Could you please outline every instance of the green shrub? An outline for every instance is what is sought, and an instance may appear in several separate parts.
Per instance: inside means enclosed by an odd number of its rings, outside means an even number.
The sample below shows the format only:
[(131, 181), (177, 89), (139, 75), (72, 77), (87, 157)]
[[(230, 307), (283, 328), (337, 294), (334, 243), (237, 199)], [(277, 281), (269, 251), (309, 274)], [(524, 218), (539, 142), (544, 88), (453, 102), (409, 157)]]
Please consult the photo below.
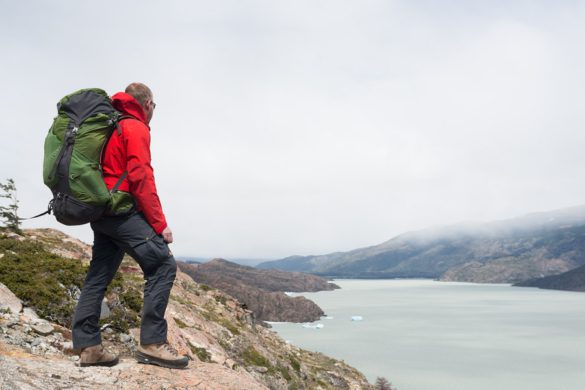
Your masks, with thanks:
[(192, 352), (192, 353), (196, 355), (200, 361), (205, 362), (211, 362), (211, 356), (208, 351), (204, 348), (195, 346), (189, 342), (189, 346)]
[(222, 318), (218, 318), (217, 322), (221, 325), (227, 329), (235, 336), (240, 335), (241, 333), (237, 325), (230, 321), (230, 320)]
[[(0, 282), (6, 285), (25, 305), (33, 308), (39, 316), (48, 320), (69, 328), (71, 324), (76, 302), (75, 292), (83, 287), (87, 269), (80, 260), (63, 258), (44, 249), (41, 242), (8, 238), (0, 233), (0, 253), (4, 254), (0, 263)], [(117, 272), (106, 293), (112, 315), (100, 324), (110, 323), (113, 329), (126, 333), (130, 327), (138, 327), (140, 323), (140, 312), (142, 305), (142, 280), (132, 275), (127, 275)]]
[(176, 323), (179, 328), (186, 328), (189, 326), (183, 322), (183, 321), (178, 318), (174, 318), (175, 323)]
[(254, 347), (250, 346), (242, 353), (242, 357), (244, 361), (247, 366), (251, 365), (258, 366), (266, 367), (270, 369), (272, 366), (267, 358), (260, 354)]
[(292, 378), (287, 368), (279, 365), (280, 366), (277, 366), (276, 370), (281, 373), (282, 377), (288, 382), (290, 382)]
[(139, 327), (141, 322), (141, 317), (140, 313), (143, 305), (143, 297), (142, 295), (143, 283), (142, 279), (131, 274), (125, 274), (118, 271), (109, 286), (106, 293), (111, 311), (111, 316), (101, 321), (102, 324), (107, 323), (111, 324), (112, 328), (117, 331), (127, 333), (129, 329)]
[(0, 236), (0, 253), (5, 254), (0, 263), (0, 282), (6, 285), (25, 305), (33, 308), (41, 317), (66, 327), (70, 327), (75, 304), (73, 295), (75, 290), (82, 287), (87, 269), (79, 260), (66, 259), (47, 251), (38, 243), (27, 240), (21, 241), (4, 236)]
[(293, 357), (290, 357), (290, 361), (291, 365), (295, 371), (300, 372), (301, 368), (301, 365), (299, 361)]
[(130, 288), (120, 294), (120, 302), (127, 307), (137, 313), (141, 311), (143, 303), (143, 298), (140, 292), (133, 288)]

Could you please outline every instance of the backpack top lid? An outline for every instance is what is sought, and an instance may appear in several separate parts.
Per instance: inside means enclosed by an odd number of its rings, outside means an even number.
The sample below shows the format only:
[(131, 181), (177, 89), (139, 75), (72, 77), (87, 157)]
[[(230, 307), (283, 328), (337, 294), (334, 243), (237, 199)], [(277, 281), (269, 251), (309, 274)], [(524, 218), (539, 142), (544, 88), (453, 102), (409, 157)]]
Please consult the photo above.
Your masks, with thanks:
[(58, 113), (63, 113), (69, 117), (75, 126), (79, 126), (86, 119), (91, 116), (101, 113), (105, 114), (109, 116), (114, 116), (116, 112), (107, 93), (103, 90), (98, 88), (88, 88), (79, 90), (62, 98), (57, 105)]

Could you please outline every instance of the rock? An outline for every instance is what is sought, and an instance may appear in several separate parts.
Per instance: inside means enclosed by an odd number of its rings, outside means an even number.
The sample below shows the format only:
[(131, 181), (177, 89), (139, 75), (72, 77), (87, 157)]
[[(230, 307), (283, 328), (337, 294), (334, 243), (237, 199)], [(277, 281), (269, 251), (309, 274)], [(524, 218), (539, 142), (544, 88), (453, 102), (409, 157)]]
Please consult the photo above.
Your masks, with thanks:
[(76, 353), (75, 349), (73, 347), (73, 343), (70, 341), (66, 341), (68, 342), (64, 342), (60, 343), (59, 347), (62, 352), (67, 355), (75, 355)]
[(19, 318), (11, 317), (8, 321), (6, 325), (8, 328), (12, 328), (20, 324), (20, 323), (18, 319)]
[(26, 322), (33, 323), (39, 321), (40, 319), (36, 313), (32, 308), (26, 307), (23, 310), (23, 321)]
[(56, 331), (58, 335), (57, 338), (62, 339), (68, 340), (72, 340), (72, 337), (71, 330), (67, 328), (65, 328), (57, 324), (54, 324)]
[(50, 323), (42, 321), (40, 321), (36, 323), (31, 325), (32, 330), (41, 335), (46, 336), (50, 334), (54, 331), (54, 328)]
[(12, 232), (9, 232), (4, 235), (8, 238), (17, 239), (17, 240), (22, 241), (25, 239), (24, 237), (16, 233)]
[(256, 372), (264, 374), (264, 373), (268, 372), (268, 368), (267, 367), (259, 366), (253, 366), (253, 368)]
[(128, 334), (123, 333), (119, 335), (119, 338), (121, 342), (126, 343), (130, 342), (134, 339)]
[(0, 283), (0, 311), (5, 311), (10, 310), (11, 313), (16, 314), (20, 313), (23, 307), (21, 300), (12, 293), (4, 284)]
[(69, 294), (73, 300), (78, 301), (80, 297), (81, 293), (81, 291), (78, 286), (72, 285), (68, 290)]
[(110, 309), (107, 304), (107, 299), (104, 298), (104, 299), (101, 304), (100, 320), (106, 319), (110, 317), (111, 316), (111, 312)]

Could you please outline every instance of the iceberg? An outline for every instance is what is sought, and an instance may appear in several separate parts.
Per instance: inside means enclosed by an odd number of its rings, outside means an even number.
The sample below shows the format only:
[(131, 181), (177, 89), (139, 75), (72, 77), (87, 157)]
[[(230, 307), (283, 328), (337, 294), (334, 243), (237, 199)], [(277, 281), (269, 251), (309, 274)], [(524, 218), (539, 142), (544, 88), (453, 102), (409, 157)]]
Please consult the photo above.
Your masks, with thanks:
[(352, 316), (351, 319), (353, 321), (362, 321), (363, 319), (363, 317), (361, 316)]
[(305, 328), (316, 329), (320, 329), (324, 327), (324, 325), (320, 323), (315, 324), (309, 323), (305, 323), (301, 325)]

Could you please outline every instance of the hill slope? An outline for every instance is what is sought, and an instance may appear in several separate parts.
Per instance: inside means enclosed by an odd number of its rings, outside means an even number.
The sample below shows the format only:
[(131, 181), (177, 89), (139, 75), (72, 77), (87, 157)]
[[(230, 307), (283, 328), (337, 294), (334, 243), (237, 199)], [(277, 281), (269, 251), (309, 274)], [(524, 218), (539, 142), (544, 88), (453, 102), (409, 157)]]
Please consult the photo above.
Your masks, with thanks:
[(299, 271), (334, 277), (382, 278), (413, 277), (440, 278), (444, 280), (482, 282), (502, 282), (509, 283), (561, 273), (585, 264), (585, 205), (543, 213), (537, 213), (514, 219), (480, 224), (465, 224), (429, 229), (403, 234), (376, 246), (318, 256), (296, 256), (260, 264), (259, 268), (274, 268), (291, 271)]
[(0, 307), (9, 301), (11, 308), (0, 308), (0, 388), (113, 388), (124, 389), (195, 388), (219, 390), (226, 389), (368, 389), (372, 388), (361, 373), (344, 363), (317, 353), (306, 351), (286, 343), (272, 331), (256, 324), (249, 310), (244, 309), (238, 301), (218, 290), (201, 286), (179, 270), (173, 287), (166, 315), (169, 327), (168, 339), (179, 351), (192, 359), (187, 370), (170, 370), (136, 363), (132, 356), (139, 336), (138, 321), (142, 299), (141, 292), (143, 281), (141, 272), (132, 260), (126, 259), (106, 295), (107, 299), (102, 311), (102, 335), (106, 347), (121, 354), (121, 363), (113, 368), (80, 368), (75, 365), (77, 358), (71, 349), (69, 323), (87, 265), (83, 257), (67, 258), (50, 252), (63, 238), (57, 231), (43, 230), (44, 237), (37, 231), (26, 231), (24, 237), (0, 231), (0, 282), (9, 288), (0, 288)]
[(536, 287), (544, 289), (549, 289), (573, 291), (585, 291), (585, 265), (559, 275), (554, 275), (542, 278), (533, 279), (515, 284), (515, 286), (524, 287)]

